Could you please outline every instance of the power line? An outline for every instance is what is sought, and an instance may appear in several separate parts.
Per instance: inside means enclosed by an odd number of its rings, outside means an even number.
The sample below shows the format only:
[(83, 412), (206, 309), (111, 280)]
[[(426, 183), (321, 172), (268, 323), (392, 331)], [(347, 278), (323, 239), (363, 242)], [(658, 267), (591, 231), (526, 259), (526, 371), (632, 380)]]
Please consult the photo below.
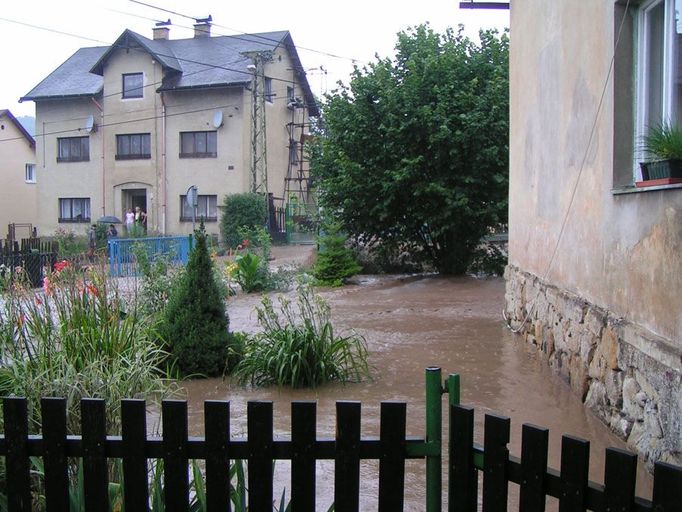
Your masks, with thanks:
[[(4, 21), (21, 25), (36, 29), (100, 43), (110, 47), (125, 49), (130, 49), (141, 52), (146, 52), (146, 49), (136, 48), (129, 48), (125, 46), (107, 42), (51, 28), (0, 17), (0, 21)], [(210, 63), (179, 57), (173, 54), (167, 54), (155, 52), (158, 56), (164, 57), (173, 58), (181, 62), (185, 62), (202, 66), (207, 68), (182, 75), (189, 76), (208, 71), (208, 69), (218, 69), (240, 73), (246, 75), (251, 76), (251, 72), (222, 65)], [(267, 77), (274, 81), (290, 84), (294, 84), (295, 81), (276, 77)], [(102, 96), (109, 97), (121, 94), (121, 90)], [(163, 80), (142, 86), (145, 87), (162, 84)], [(239, 39), (244, 39), (237, 36), (224, 36), (227, 37), (233, 37)], [(241, 60), (232, 61), (233, 65)], [(278, 42), (272, 38), (271, 41)]]
[[(358, 59), (339, 55), (328, 52), (307, 47), (294, 45), (295, 48), (343, 60), (347, 60), (356, 63), (361, 63), (366, 64), (368, 63)], [(198, 20), (196, 17), (174, 11), (137, 0), (128, 0), (134, 3), (182, 17), (187, 19)], [(250, 36), (265, 40), (271, 42), (280, 43), (282, 42), (259, 34), (250, 34), (240, 30), (215, 23), (211, 25), (218, 27), (238, 33), (238, 34)], [(230, 37), (234, 37), (240, 39), (238, 35), (218, 34)], [(137, 16), (132, 14), (130, 15)]]
[[(214, 105), (209, 107), (173, 113), (166, 113), (165, 118), (191, 114), (225, 108), (237, 107), (241, 107), (242, 103), (236, 104)], [(156, 115), (154, 116), (145, 117), (122, 121), (105, 123), (100, 124), (99, 127), (103, 128), (115, 126), (119, 126), (127, 124), (153, 120), (162, 119), (164, 115)], [(84, 128), (73, 128), (69, 129), (59, 130), (34, 135), (34, 138), (71, 133), (76, 131), (80, 131)], [(0, 139), (0, 142), (8, 142), (17, 140), (21, 140), (25, 137), (14, 137), (12, 138)], [(86, 119), (84, 118), (76, 118), (71, 120)]]

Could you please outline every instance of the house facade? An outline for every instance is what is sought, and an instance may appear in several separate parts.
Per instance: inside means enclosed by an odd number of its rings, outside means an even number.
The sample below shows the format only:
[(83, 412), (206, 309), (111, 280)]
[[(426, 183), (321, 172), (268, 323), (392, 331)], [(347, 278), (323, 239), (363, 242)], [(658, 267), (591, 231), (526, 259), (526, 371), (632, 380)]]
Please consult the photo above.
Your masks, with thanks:
[[(147, 213), (147, 230), (158, 235), (191, 233), (193, 209), (186, 201), (190, 187), (197, 187), (197, 219), (204, 216), (208, 233), (218, 233), (219, 208), (226, 195), (257, 190), (284, 202), (287, 195), (306, 194), (306, 184), (287, 179), (292, 171), (291, 150), (307, 131), (309, 115), (317, 115), (317, 108), (290, 34), (286, 31), (234, 36), (212, 36), (209, 22), (195, 25), (195, 38), (170, 40), (168, 26), (155, 27), (152, 40), (126, 29), (112, 46), (80, 49), (21, 99), (36, 102), (37, 166), (42, 178), (38, 184), (38, 226), (46, 234), (60, 227), (79, 232), (105, 214), (124, 219), (126, 210), (139, 207)], [(260, 160), (254, 167), (254, 151)]]
[(37, 204), (36, 143), (34, 139), (9, 110), (0, 110), (0, 238), (28, 238), (31, 234), (37, 220)]
[(682, 63), (680, 27), (676, 0), (601, 0), (581, 3), (573, 0), (513, 0), (511, 8), (509, 265), (507, 271), (506, 313), (510, 326), (521, 334), (572, 387), (588, 407), (648, 460), (682, 462), (682, 186), (674, 180), (645, 182), (638, 164), (649, 157), (641, 149), (641, 141), (653, 126), (682, 123)]

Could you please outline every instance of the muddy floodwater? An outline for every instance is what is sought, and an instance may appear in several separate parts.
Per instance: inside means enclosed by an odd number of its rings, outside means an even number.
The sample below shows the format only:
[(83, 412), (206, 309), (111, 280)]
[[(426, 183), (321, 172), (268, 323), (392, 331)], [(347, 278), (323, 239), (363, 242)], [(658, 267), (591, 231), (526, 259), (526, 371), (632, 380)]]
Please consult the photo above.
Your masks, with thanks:
[[(315, 399), (318, 403), (317, 437), (333, 437), (335, 430), (334, 403), (338, 400), (362, 401), (362, 435), (378, 435), (380, 401), (391, 400), (407, 401), (407, 435), (424, 436), (425, 411), (424, 382), (425, 367), (434, 366), (442, 368), (443, 374), (456, 373), (461, 375), (462, 403), (476, 409), (476, 442), (483, 442), (483, 414), (492, 412), (511, 417), (511, 453), (520, 456), (521, 424), (529, 423), (550, 428), (549, 466), (559, 469), (561, 435), (565, 433), (591, 440), (590, 479), (603, 483), (604, 448), (626, 446), (586, 409), (567, 385), (549, 370), (543, 361), (505, 327), (502, 316), (505, 283), (502, 279), (446, 278), (432, 277), (362, 277), (357, 284), (322, 292), (330, 304), (337, 329), (355, 329), (367, 338), (374, 379), (358, 384), (330, 385), (314, 390), (246, 389), (220, 379), (191, 381), (183, 385), (189, 401), (192, 435), (203, 435), (203, 400), (231, 400), (232, 436), (245, 434), (247, 400), (270, 400), (274, 402), (276, 435), (286, 435), (290, 428), (290, 401)], [(228, 308), (232, 331), (257, 331), (253, 308), (258, 301), (257, 296), (240, 295), (230, 301)], [(424, 510), (424, 461), (408, 461), (406, 471), (406, 510)], [(376, 510), (378, 463), (363, 462), (361, 469), (361, 511)], [(318, 509), (326, 511), (333, 498), (333, 461), (320, 461), (318, 465)], [(278, 495), (283, 488), (290, 488), (288, 464), (278, 461), (276, 465)], [(650, 498), (652, 481), (639, 462), (638, 495)], [(516, 484), (509, 484), (512, 500), (517, 496)], [(555, 500), (550, 498), (548, 510), (556, 507)]]

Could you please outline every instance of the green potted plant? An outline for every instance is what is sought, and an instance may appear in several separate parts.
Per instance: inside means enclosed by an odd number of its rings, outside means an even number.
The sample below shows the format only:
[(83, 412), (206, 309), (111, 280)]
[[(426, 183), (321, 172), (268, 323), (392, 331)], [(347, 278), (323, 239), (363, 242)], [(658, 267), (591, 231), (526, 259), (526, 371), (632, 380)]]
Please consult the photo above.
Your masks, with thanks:
[(638, 182), (637, 186), (650, 186), (656, 184), (682, 183), (682, 130), (678, 126), (665, 123), (649, 128), (648, 134), (643, 137), (643, 150), (650, 160), (640, 163), (643, 182)]

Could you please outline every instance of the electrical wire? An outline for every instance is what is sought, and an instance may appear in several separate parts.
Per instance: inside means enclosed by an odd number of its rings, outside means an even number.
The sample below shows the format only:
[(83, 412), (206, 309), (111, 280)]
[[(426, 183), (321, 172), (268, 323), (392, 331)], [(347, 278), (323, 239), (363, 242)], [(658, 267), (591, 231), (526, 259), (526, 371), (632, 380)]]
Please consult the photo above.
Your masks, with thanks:
[[(578, 188), (592, 143), (602, 108), (608, 85), (611, 79), (617, 51), (620, 41), (625, 20), (629, 11), (631, 0), (627, 0), (624, 11), (617, 34), (613, 52), (598, 104), (587, 143), (581, 162), (577, 176), (571, 192), (570, 198), (559, 232), (556, 242), (546, 269), (540, 281), (546, 281), (553, 265), (567, 225), (568, 219), (574, 203)], [(531, 306), (520, 325), (516, 328), (512, 328), (510, 324), (510, 319), (507, 318), (505, 309), (503, 311), (503, 317), (509, 329), (513, 332), (517, 334), (522, 331), (524, 327), (534, 312), (540, 292), (539, 290), (531, 303)]]
[[(295, 46), (296, 49), (303, 50), (342, 60), (347, 60), (355, 63), (359, 62), (364, 64), (368, 63), (355, 58), (343, 56), (324, 51), (302, 46)], [(129, 0), (130, 2), (171, 14), (173, 14), (187, 19), (198, 20), (198, 18), (185, 14), (174, 11), (137, 0)], [(235, 32), (240, 35), (249, 36), (280, 44), (280, 41), (258, 34), (250, 34), (240, 30), (215, 23), (212, 23), (212, 26), (221, 28)], [(237, 35), (218, 34), (230, 37), (234, 37), (239, 39), (241, 38)], [(130, 14), (133, 16), (138, 16), (134, 14)], [(182, 27), (186, 29), (190, 27)]]

